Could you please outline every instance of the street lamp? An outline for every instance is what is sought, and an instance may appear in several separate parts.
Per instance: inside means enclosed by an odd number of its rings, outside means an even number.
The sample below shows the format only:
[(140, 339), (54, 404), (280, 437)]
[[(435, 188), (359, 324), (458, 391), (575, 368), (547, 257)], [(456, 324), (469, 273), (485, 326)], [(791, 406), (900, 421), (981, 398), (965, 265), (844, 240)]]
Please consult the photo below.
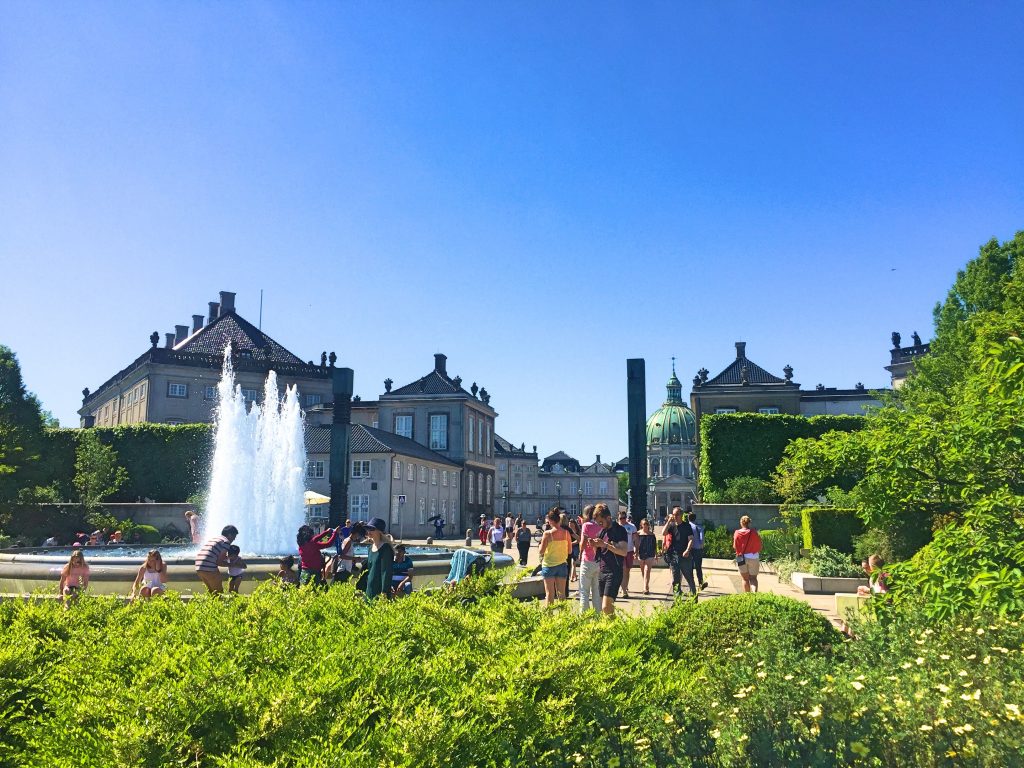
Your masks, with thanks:
[(503, 517), (508, 517), (508, 494), (509, 486), (507, 480), (502, 480)]
[(660, 520), (656, 487), (656, 481), (652, 478), (649, 484), (649, 488), (653, 498), (652, 510), (655, 516), (653, 520)]
[(556, 481), (555, 485), (556, 489), (557, 501), (557, 507), (560, 511), (561, 507), (560, 494), (561, 486), (560, 481)]
[(577, 510), (577, 514), (582, 514), (583, 504), (583, 496), (584, 494), (581, 479), (578, 489), (578, 496), (579, 502)]

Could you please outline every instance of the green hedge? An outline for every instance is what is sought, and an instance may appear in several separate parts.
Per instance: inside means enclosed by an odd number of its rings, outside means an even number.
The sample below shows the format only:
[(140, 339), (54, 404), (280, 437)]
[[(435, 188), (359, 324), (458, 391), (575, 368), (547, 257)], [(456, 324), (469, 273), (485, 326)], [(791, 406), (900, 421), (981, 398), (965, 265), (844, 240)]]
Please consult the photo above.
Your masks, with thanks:
[(780, 414), (737, 413), (702, 415), (700, 423), (700, 439), (699, 486), (701, 499), (706, 502), (719, 502), (730, 478), (747, 476), (769, 481), (782, 458), (785, 448), (794, 439), (819, 437), (829, 431), (856, 431), (863, 427), (866, 417), (849, 415), (824, 415), (808, 417)]
[[(141, 498), (149, 498), (162, 503), (181, 502), (206, 486), (213, 444), (213, 426), (205, 424), (169, 425), (149, 423), (92, 429), (103, 443), (112, 446), (118, 454), (118, 463), (128, 471), (128, 481), (106, 502), (134, 502)], [(63, 499), (75, 498), (73, 485), (75, 450), (79, 436), (85, 431), (80, 429), (47, 430), (47, 444), (39, 470), (38, 485), (55, 485)]]
[(863, 521), (858, 517), (855, 510), (824, 507), (808, 507), (801, 510), (801, 516), (804, 548), (809, 549), (824, 546), (830, 547), (844, 553), (850, 554), (854, 552), (854, 537), (863, 534), (865, 529)]

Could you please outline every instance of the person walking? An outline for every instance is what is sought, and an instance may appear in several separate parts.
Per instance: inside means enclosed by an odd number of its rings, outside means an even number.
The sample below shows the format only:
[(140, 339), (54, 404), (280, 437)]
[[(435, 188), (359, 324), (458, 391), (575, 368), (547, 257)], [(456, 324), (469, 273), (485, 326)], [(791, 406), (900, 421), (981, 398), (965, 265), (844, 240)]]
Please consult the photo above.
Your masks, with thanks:
[(651, 571), (657, 555), (657, 540), (648, 518), (644, 518), (641, 522), (641, 526), (636, 536), (637, 546), (637, 558), (644, 585), (644, 595), (650, 595), (650, 581)]
[(743, 581), (744, 592), (757, 592), (760, 553), (762, 548), (762, 542), (759, 534), (752, 526), (750, 517), (745, 515), (740, 518), (740, 529), (734, 532), (733, 545), (736, 556), (737, 567)]
[(682, 595), (682, 581), (685, 579), (691, 595), (696, 596), (697, 592), (693, 576), (692, 544), (693, 540), (693, 531), (688, 522), (683, 520), (681, 507), (673, 507), (670, 519), (663, 532), (663, 551), (669, 554), (669, 564), (672, 569), (672, 589), (675, 596)]
[(493, 520), (493, 523), (488, 533), (491, 552), (500, 553), (504, 552), (505, 534), (505, 530), (503, 526), (501, 518), (496, 516)]
[(238, 529), (232, 525), (227, 525), (222, 529), (221, 534), (208, 540), (199, 550), (195, 559), (195, 568), (197, 575), (211, 594), (220, 594), (223, 590), (223, 579), (219, 568), (227, 565), (229, 548), (238, 535)]
[(556, 600), (565, 599), (567, 594), (566, 585), (569, 573), (568, 560), (571, 549), (571, 538), (569, 532), (560, 526), (560, 509), (554, 505), (547, 514), (548, 527), (542, 535), (539, 550), (541, 561), (541, 572), (544, 582), (546, 601), (547, 606), (552, 606)]
[(706, 589), (708, 584), (704, 577), (702, 568), (702, 564), (704, 553), (704, 526), (697, 523), (697, 517), (695, 512), (691, 511), (688, 514), (688, 521), (693, 532), (693, 542), (691, 556), (696, 576), (696, 581), (700, 590)]
[(366, 600), (372, 600), (381, 595), (390, 598), (394, 572), (395, 550), (386, 532), (387, 522), (381, 518), (372, 518), (365, 526), (370, 545), (367, 561), (367, 577), (365, 589)]
[(529, 527), (522, 518), (520, 518), (516, 530), (515, 539), (519, 555), (519, 565), (525, 567), (527, 564), (528, 556), (532, 537), (532, 533)]
[(300, 586), (312, 583), (314, 587), (323, 585), (323, 577), (324, 561), (322, 549), (333, 545), (338, 534), (338, 529), (329, 528), (316, 535), (310, 525), (301, 525), (297, 532), (296, 539), (300, 557), (300, 567), (299, 578)]
[(627, 552), (623, 564), (623, 580), (622, 587), (623, 597), (628, 598), (630, 597), (628, 589), (630, 572), (635, 559), (635, 536), (637, 529), (635, 525), (629, 521), (627, 513), (623, 511), (619, 513), (618, 520), (618, 524), (627, 532)]
[(606, 505), (602, 503), (595, 506), (595, 519), (602, 527), (599, 537), (591, 540), (598, 552), (599, 570), (599, 589), (602, 600), (602, 611), (609, 616), (615, 616), (614, 603), (622, 584), (624, 563), (628, 550), (627, 542), (628, 538), (626, 530), (613, 519), (612, 514)]
[(592, 610), (597, 611), (601, 610), (600, 571), (597, 555), (597, 550), (592, 541), (600, 537), (602, 526), (593, 519), (594, 511), (594, 505), (587, 505), (582, 513), (580, 562), (578, 592), (581, 612)]

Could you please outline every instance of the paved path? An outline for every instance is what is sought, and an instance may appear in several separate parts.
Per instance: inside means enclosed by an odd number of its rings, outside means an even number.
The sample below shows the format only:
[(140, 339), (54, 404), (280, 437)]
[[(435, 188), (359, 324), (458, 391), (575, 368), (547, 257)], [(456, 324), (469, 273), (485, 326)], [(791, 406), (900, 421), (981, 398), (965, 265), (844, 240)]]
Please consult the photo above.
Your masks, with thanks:
[[(660, 566), (653, 568), (650, 580), (650, 594), (643, 594), (643, 581), (638, 567), (632, 569), (628, 585), (630, 598), (621, 597), (616, 600), (617, 610), (634, 615), (643, 615), (671, 605), (673, 601), (671, 590), (671, 572), (659, 557)], [(839, 627), (840, 619), (835, 610), (835, 601), (833, 595), (807, 595), (786, 584), (780, 583), (775, 574), (762, 569), (759, 575), (759, 591), (787, 596), (809, 604), (812, 608)], [(699, 594), (699, 600), (742, 592), (742, 581), (732, 560), (705, 560), (703, 570), (708, 587)], [(539, 562), (538, 548), (536, 539), (532, 544), (527, 562), (526, 570), (532, 572)], [(569, 600), (577, 600), (576, 583), (570, 583)], [(452, 539), (443, 539), (437, 543), (449, 546), (465, 543)], [(410, 545), (426, 545), (426, 540), (407, 540)], [(518, 552), (513, 549), (512, 555), (518, 562)]]

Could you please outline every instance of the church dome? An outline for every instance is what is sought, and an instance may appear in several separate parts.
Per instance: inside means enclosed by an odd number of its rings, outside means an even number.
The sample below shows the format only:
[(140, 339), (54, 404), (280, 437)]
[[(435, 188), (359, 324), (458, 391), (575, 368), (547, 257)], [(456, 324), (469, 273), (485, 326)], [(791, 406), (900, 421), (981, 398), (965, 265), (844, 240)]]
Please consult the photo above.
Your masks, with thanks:
[(667, 385), (667, 396), (663, 406), (649, 417), (646, 427), (646, 437), (647, 445), (696, 444), (696, 421), (693, 411), (683, 403), (681, 395), (681, 384), (676, 376), (673, 364), (673, 371)]

